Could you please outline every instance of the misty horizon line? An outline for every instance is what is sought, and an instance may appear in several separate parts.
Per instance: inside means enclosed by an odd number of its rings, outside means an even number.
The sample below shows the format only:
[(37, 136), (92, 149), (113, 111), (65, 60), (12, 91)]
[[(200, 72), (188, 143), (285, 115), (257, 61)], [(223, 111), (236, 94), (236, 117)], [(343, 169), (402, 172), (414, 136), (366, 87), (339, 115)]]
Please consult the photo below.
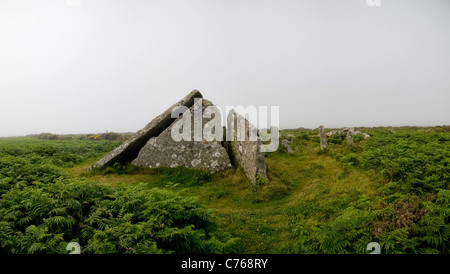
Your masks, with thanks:
[[(51, 134), (63, 136), (68, 136), (91, 135), (108, 133), (125, 134), (134, 134), (139, 130), (133, 131), (112, 131), (104, 130), (106, 131), (89, 132), (67, 133), (63, 133), (44, 131), (37, 133), (31, 133), (20, 135), (0, 135), (0, 138), (28, 137), (32, 137), (33, 135), (46, 134)], [(342, 126), (334, 127), (330, 126), (328, 127), (324, 124), (322, 124), (326, 130), (331, 129), (331, 130), (347, 128), (364, 129), (389, 128), (425, 128), (446, 127), (450, 127), (450, 124), (432, 125), (388, 125), (366, 126)], [(281, 131), (309, 130), (318, 129), (320, 125), (316, 127), (277, 127)], [(271, 130), (268, 128), (258, 128), (258, 130)]]

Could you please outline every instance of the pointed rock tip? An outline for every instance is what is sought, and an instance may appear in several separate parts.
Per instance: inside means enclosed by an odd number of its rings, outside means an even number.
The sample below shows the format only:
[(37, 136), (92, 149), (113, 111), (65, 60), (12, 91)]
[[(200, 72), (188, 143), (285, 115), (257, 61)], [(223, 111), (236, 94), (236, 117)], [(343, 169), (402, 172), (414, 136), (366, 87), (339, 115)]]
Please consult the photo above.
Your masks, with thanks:
[(188, 96), (194, 96), (198, 98), (199, 97), (203, 98), (203, 96), (200, 92), (199, 90), (195, 89), (189, 93)]

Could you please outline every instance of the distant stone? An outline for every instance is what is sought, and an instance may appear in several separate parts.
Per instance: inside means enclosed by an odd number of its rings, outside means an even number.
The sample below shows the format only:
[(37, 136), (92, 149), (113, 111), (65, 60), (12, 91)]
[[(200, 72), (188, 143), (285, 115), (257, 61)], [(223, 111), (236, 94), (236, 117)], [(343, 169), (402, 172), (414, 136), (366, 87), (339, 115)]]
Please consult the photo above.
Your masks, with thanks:
[(352, 130), (348, 130), (346, 136), (347, 145), (351, 146), (353, 145), (353, 141)]
[(324, 150), (327, 148), (327, 136), (324, 129), (323, 125), (322, 125), (320, 126), (319, 127), (320, 144), (321, 149)]
[(328, 137), (332, 137), (331, 136), (337, 133), (337, 131), (335, 130), (331, 130), (331, 131), (326, 133), (327, 138)]
[[(214, 172), (221, 171), (232, 167), (229, 157), (226, 150), (222, 145), (220, 141), (207, 141), (201, 135), (202, 140), (194, 140), (194, 119), (191, 119), (191, 127), (190, 138), (186, 140), (175, 141), (171, 136), (172, 127), (183, 118), (183, 115), (189, 115), (186, 112), (175, 121), (157, 137), (152, 137), (140, 151), (136, 159), (132, 161), (132, 165), (143, 166), (152, 168), (161, 167), (176, 167), (181, 166)], [(198, 108), (203, 114), (206, 107), (215, 106), (207, 100), (202, 99), (200, 106), (200, 101), (189, 109), (189, 114), (194, 118), (194, 109)], [(200, 130), (203, 132), (204, 127), (212, 118), (202, 118), (202, 122)], [(220, 125), (220, 131), (223, 130), (222, 125)], [(224, 133), (220, 132), (221, 138)]]
[(341, 136), (346, 135), (346, 137), (349, 131), (353, 138), (354, 135), (363, 135), (364, 140), (365, 139), (370, 138), (370, 135), (366, 133), (362, 132), (358, 130), (354, 130), (354, 128), (349, 128), (347, 127), (340, 130), (332, 130), (326, 134), (327, 137), (331, 137), (331, 136), (336, 134)]
[(291, 148), (289, 140), (285, 139), (282, 140), (282, 145), (286, 148), (288, 153), (293, 153), (293, 149)]
[(126, 141), (109, 153), (87, 170), (94, 168), (99, 168), (107, 165), (111, 165), (116, 162), (124, 163), (125, 162), (130, 162), (136, 158), (141, 148), (153, 137), (155, 137), (162, 133), (165, 129), (173, 123), (175, 119), (171, 117), (172, 110), (178, 106), (182, 106), (191, 107), (194, 103), (194, 98), (203, 98), (202, 94), (199, 91), (195, 90), (173, 105), (164, 112), (155, 118), (143, 128), (137, 132)]
[(267, 181), (267, 169), (264, 158), (264, 152), (262, 152), (262, 142), (256, 127), (251, 124), (247, 119), (237, 113), (232, 109), (227, 116), (227, 138), (225, 144), (231, 159), (235, 165), (240, 165), (248, 178), (252, 183), (256, 183), (258, 179)]

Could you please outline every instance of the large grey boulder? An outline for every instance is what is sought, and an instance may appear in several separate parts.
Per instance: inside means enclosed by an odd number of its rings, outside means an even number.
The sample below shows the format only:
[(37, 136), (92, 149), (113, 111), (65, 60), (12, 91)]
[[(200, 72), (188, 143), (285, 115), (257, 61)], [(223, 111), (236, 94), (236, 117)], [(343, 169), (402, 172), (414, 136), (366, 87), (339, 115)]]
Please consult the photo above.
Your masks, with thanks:
[(227, 149), (233, 163), (242, 167), (245, 174), (252, 183), (256, 183), (258, 180), (267, 182), (267, 169), (264, 158), (264, 153), (262, 150), (262, 142), (256, 127), (251, 124), (248, 120), (233, 110), (231, 110), (227, 117), (227, 130), (225, 146)]
[[(195, 140), (195, 130), (201, 130), (202, 134), (205, 127), (215, 117), (205, 118), (201, 118), (202, 122), (197, 127), (194, 123), (194, 110), (199, 110), (199, 113), (203, 113), (207, 107), (215, 107), (212, 103), (204, 99), (197, 102), (185, 112), (168, 127), (158, 136), (151, 138), (140, 151), (136, 159), (132, 161), (132, 165), (143, 166), (152, 168), (161, 167), (176, 167), (181, 166), (215, 172), (224, 170), (232, 167), (228, 154), (224, 147), (222, 146), (221, 141), (207, 141), (203, 133), (200, 140)], [(190, 132), (188, 139), (174, 140), (172, 133), (173, 127), (182, 122), (184, 115), (190, 115)], [(219, 124), (218, 128), (214, 128), (214, 131), (219, 129), (222, 138), (222, 125)], [(181, 128), (184, 133), (185, 128)]]
[(172, 110), (178, 106), (182, 106), (191, 107), (194, 103), (194, 98), (203, 98), (202, 94), (197, 90), (195, 90), (173, 105), (161, 114), (155, 118), (143, 128), (130, 137), (130, 138), (105, 156), (91, 167), (87, 170), (94, 168), (98, 168), (118, 162), (122, 163), (129, 162), (135, 159), (144, 145), (148, 142), (150, 138), (157, 136), (162, 133), (165, 129), (173, 123), (175, 119), (171, 117)]

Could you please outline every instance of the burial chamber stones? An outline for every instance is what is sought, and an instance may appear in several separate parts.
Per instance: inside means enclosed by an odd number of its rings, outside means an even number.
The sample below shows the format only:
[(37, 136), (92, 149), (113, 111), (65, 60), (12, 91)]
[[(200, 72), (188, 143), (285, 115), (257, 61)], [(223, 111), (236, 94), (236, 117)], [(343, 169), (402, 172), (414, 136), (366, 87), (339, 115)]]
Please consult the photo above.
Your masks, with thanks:
[(248, 179), (254, 184), (261, 179), (267, 182), (267, 169), (264, 159), (264, 152), (259, 148), (262, 144), (258, 130), (246, 119), (232, 110), (227, 115), (227, 127), (223, 127), (221, 123), (222, 119), (220, 110), (211, 102), (205, 99), (199, 91), (194, 90), (154, 119), (122, 144), (102, 158), (89, 169), (100, 168), (113, 164), (117, 162), (152, 168), (163, 167), (173, 168), (180, 166), (215, 172), (241, 166)]
[[(177, 123), (181, 122), (184, 117), (194, 117), (195, 112), (204, 113), (206, 107), (214, 107), (212, 103), (204, 99), (198, 101), (159, 135), (155, 137), (150, 138), (148, 142), (142, 147), (136, 159), (132, 160), (132, 164), (140, 166), (144, 166), (152, 168), (157, 167), (172, 167), (183, 166), (189, 168), (193, 168), (211, 171), (212, 172), (221, 171), (231, 167), (231, 162), (226, 150), (222, 145), (220, 141), (206, 141), (203, 134), (198, 141), (195, 141), (194, 131), (191, 129), (195, 129), (194, 119), (189, 119), (190, 127), (189, 134), (180, 140), (175, 140), (172, 136), (172, 131)], [(213, 118), (202, 118), (201, 127), (202, 133), (205, 126)], [(218, 130), (222, 131), (222, 127), (220, 124)]]

